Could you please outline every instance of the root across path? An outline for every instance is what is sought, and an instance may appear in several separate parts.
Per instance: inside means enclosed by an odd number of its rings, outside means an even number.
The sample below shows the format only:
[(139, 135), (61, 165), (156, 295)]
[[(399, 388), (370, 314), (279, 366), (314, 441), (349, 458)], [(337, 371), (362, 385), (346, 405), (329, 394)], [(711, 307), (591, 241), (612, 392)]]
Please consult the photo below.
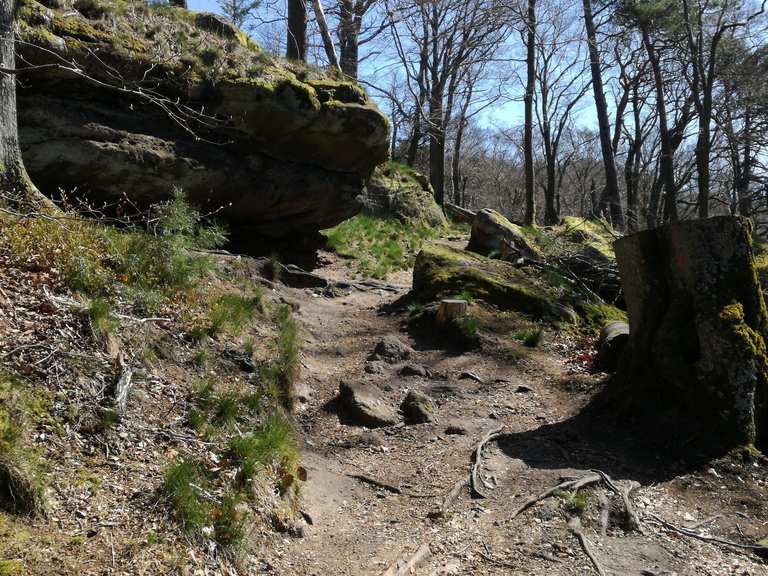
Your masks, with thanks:
[[(753, 549), (763, 537), (768, 516), (763, 496), (766, 474), (760, 465), (729, 468), (730, 464), (695, 467), (661, 465), (662, 458), (635, 453), (609, 431), (593, 434), (585, 411), (602, 384), (571, 361), (591, 345), (571, 334), (552, 332), (538, 349), (527, 349), (499, 331), (484, 336), (481, 348), (462, 352), (447, 349), (427, 336), (415, 337), (404, 328), (407, 313), (399, 301), (409, 292), (409, 272), (388, 278), (386, 287), (340, 290), (331, 295), (311, 288), (286, 289), (285, 297), (294, 303), (304, 336), (302, 399), (295, 416), (308, 480), (302, 485), (302, 510), (309, 519), (299, 537), (287, 535), (263, 553), (268, 573), (287, 575), (394, 576), (407, 575), (618, 575), (667, 574), (689, 575), (768, 574), (768, 567)], [(355, 426), (340, 416), (337, 395), (341, 381), (371, 385), (395, 412), (410, 390), (429, 396), (435, 408), (432, 420), (421, 424), (398, 423), (373, 429)], [(394, 335), (411, 351), (406, 360), (391, 362), (371, 357), (377, 342)], [(314, 272), (338, 284), (361, 284), (348, 278), (349, 270), (331, 254), (323, 254), (328, 264)], [(425, 368), (401, 371), (405, 365)]]

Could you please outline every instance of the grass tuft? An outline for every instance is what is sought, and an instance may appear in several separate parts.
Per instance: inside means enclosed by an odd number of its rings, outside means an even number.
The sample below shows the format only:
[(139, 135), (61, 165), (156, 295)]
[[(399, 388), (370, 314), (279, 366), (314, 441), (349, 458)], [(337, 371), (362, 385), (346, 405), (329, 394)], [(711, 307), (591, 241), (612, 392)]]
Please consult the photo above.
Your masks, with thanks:
[(291, 424), (285, 415), (278, 410), (267, 420), (261, 430), (249, 435), (236, 437), (231, 440), (229, 446), (229, 454), (232, 463), (239, 468), (237, 476), (238, 481), (242, 486), (252, 479), (260, 468), (275, 463), (279, 465), (284, 472), (293, 474), (297, 468), (299, 456)]
[(358, 273), (366, 277), (384, 278), (392, 271), (405, 270), (413, 266), (417, 254), (425, 240), (436, 237), (439, 233), (438, 229), (422, 225), (405, 224), (395, 219), (381, 219), (365, 215), (358, 215), (325, 232), (327, 246), (341, 256), (356, 260)]
[(169, 499), (178, 520), (182, 522), (186, 530), (198, 534), (209, 522), (211, 510), (209, 504), (202, 498), (199, 487), (203, 480), (203, 473), (199, 464), (189, 459), (179, 458), (172, 463), (165, 472), (163, 488), (164, 495)]
[(208, 316), (210, 324), (209, 333), (214, 336), (224, 332), (235, 335), (242, 333), (245, 327), (253, 318), (258, 311), (263, 311), (263, 298), (260, 292), (251, 297), (247, 297), (236, 293), (226, 293), (216, 298), (211, 304)]

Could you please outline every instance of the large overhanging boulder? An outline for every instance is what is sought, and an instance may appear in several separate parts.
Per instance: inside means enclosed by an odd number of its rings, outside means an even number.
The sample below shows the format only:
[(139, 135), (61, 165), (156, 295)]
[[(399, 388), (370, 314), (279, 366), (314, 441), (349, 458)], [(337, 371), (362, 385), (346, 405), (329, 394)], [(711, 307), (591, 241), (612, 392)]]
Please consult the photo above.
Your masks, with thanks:
[(670, 441), (716, 449), (753, 444), (768, 445), (768, 363), (765, 339), (768, 335), (768, 317), (756, 269), (751, 242), (751, 223), (745, 219), (727, 216), (672, 224), (619, 239), (614, 245), (621, 272), (630, 323), (629, 347), (614, 386), (629, 415), (641, 416), (645, 428), (665, 431)]
[(141, 207), (168, 197), (174, 186), (182, 187), (192, 201), (205, 209), (225, 208), (219, 213), (240, 245), (258, 250), (262, 239), (311, 237), (360, 211), (365, 178), (388, 157), (388, 122), (362, 90), (352, 82), (329, 78), (324, 72), (270, 58), (239, 32), (233, 35), (230, 27), (212, 27), (182, 8), (157, 9), (136, 1), (131, 10), (104, 0), (109, 18), (88, 19), (74, 12), (46, 8), (34, 0), (24, 0), (19, 12), (20, 66), (75, 63), (82, 73), (58, 67), (37, 68), (23, 75), (24, 88), (19, 90), (20, 135), (27, 167), (34, 181), (46, 193), (55, 194), (60, 188), (97, 202), (113, 202), (126, 195)]

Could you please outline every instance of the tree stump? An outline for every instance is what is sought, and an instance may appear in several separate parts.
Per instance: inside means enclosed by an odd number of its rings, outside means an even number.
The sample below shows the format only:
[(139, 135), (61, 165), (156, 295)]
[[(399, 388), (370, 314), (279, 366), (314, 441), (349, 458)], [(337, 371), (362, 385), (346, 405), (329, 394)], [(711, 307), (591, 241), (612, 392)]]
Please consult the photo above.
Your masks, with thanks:
[(752, 252), (751, 223), (747, 219), (725, 216), (702, 220), (680, 222), (618, 239), (615, 245), (629, 316), (630, 329), (629, 346), (623, 358), (617, 382), (622, 397), (633, 409), (644, 408), (648, 418), (665, 417), (670, 426), (665, 433), (687, 436), (677, 438), (680, 443), (692, 442), (718, 449), (755, 444), (768, 445), (768, 422), (766, 418), (766, 399), (768, 392), (768, 364), (766, 357), (767, 314)]
[(435, 316), (435, 324), (439, 329), (446, 326), (456, 319), (465, 316), (467, 313), (468, 305), (467, 301), (458, 299), (445, 299), (441, 301)]

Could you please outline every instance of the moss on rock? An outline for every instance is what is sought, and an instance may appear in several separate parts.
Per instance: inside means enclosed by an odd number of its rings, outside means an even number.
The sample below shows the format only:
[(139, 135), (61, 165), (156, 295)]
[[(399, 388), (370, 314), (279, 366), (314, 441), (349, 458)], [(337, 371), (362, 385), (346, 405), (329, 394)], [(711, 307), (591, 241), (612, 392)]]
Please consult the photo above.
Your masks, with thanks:
[(366, 192), (363, 197), (364, 211), (369, 214), (382, 217), (393, 217), (404, 223), (435, 227), (444, 226), (446, 222), (445, 216), (434, 198), (434, 193), (427, 178), (406, 165), (394, 162), (389, 162), (377, 168), (366, 183)]
[(427, 302), (463, 293), (503, 309), (517, 310), (536, 317), (557, 315), (556, 297), (545, 284), (534, 282), (532, 277), (508, 263), (492, 259), (437, 243), (427, 243), (416, 258), (413, 277), (414, 294), (419, 300)]
[[(193, 13), (180, 8), (150, 6), (139, 0), (94, 0), (89, 3), (88, 17), (63, 10), (46, 8), (34, 0), (26, 0), (19, 11), (21, 55), (34, 65), (58, 62), (55, 56), (36, 47), (52, 50), (68, 61), (74, 61), (88, 74), (108, 84), (115, 84), (117, 71), (120, 86), (140, 81), (155, 81), (158, 92), (173, 99), (187, 99), (194, 95), (194, 106), (205, 105), (206, 110), (228, 120), (228, 135), (213, 139), (230, 140), (232, 130), (275, 158), (312, 164), (323, 168), (366, 176), (388, 158), (388, 126), (386, 118), (358, 85), (351, 81), (334, 78), (322, 70), (269, 57), (244, 34), (219, 16)], [(47, 78), (58, 80), (65, 75), (60, 69), (40, 69), (29, 76), (39, 86)]]

